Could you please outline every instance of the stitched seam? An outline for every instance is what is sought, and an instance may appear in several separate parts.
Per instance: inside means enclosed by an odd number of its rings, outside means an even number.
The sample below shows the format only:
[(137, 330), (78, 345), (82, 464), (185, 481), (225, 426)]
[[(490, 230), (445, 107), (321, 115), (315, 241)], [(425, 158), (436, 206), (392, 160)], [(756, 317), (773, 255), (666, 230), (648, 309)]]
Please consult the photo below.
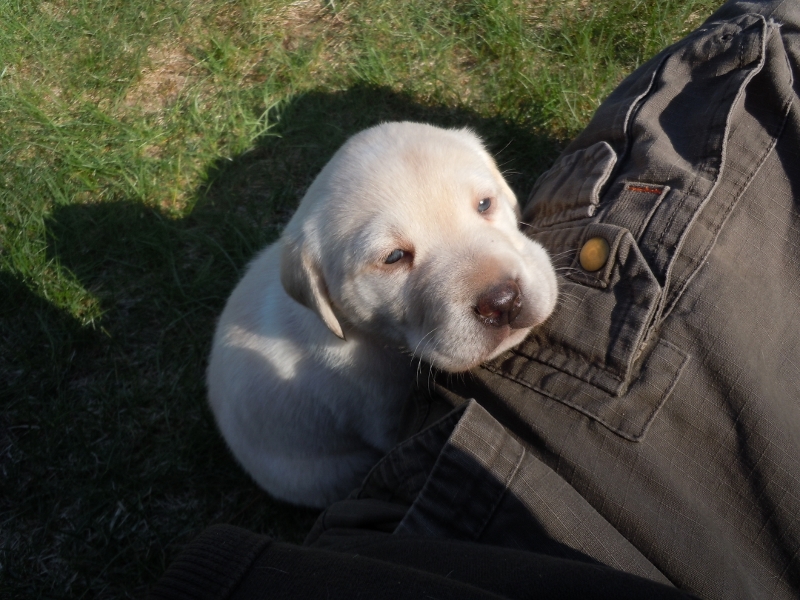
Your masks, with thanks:
[[(557, 348), (559, 354), (571, 361), (576, 360), (585, 366), (600, 371), (621, 384), (625, 383), (625, 379), (613, 372), (586, 360), (578, 351), (572, 351), (560, 344), (549, 344), (548, 348)], [(553, 365), (535, 357), (524, 353), (516, 348), (512, 348), (510, 352), (522, 358), (532, 360), (582, 381), (589, 385), (602, 389), (583, 378), (578, 376), (573, 373), (555, 365)], [(564, 350), (570, 350), (569, 357)], [(488, 364), (483, 366), (489, 368)]]
[[(595, 421), (598, 422), (613, 432), (630, 441), (635, 442), (640, 441), (644, 434), (634, 435), (619, 430), (597, 414), (590, 412), (584, 407), (561, 397), (557, 397), (550, 394), (539, 388), (535, 385), (509, 374), (499, 372), (492, 368), (485, 367), (496, 374), (511, 380), (540, 394), (576, 410)], [(575, 378), (587, 385), (592, 385), (576, 377)], [(595, 386), (592, 386), (604, 393), (606, 392)]]
[[(762, 20), (761, 43), (760, 64), (757, 70), (753, 69), (747, 74), (742, 82), (736, 86), (736, 90), (726, 95), (722, 106), (727, 106), (727, 98), (732, 95), (734, 99), (727, 111), (724, 126), (722, 146), (720, 154), (720, 163), (716, 173), (714, 184), (705, 199), (707, 200), (715, 189), (722, 175), (725, 160), (727, 136), (730, 126), (730, 116), (737, 98), (741, 96), (742, 92), (756, 74), (761, 71), (765, 63), (765, 52), (766, 34), (763, 30), (763, 17)], [(659, 238), (658, 245), (662, 247), (665, 236), (670, 230), (674, 221), (681, 212), (687, 198), (694, 193), (699, 177), (695, 177), (687, 192), (671, 215)], [(674, 253), (664, 279), (665, 283), (665, 294), (667, 290), (668, 276), (674, 259)], [(741, 69), (743, 59), (743, 52), (745, 44), (741, 42), (739, 54), (739, 64)], [(707, 147), (712, 132), (708, 131), (704, 143)], [(684, 231), (691, 227), (694, 217), (691, 217), (687, 223)], [(701, 209), (706, 201), (702, 200), (699, 206), (695, 208), (695, 213)], [(680, 247), (683, 236), (682, 234), (673, 249)], [(707, 164), (702, 167), (703, 171), (708, 172)], [(740, 26), (740, 34), (745, 30)]]
[(520, 468), (526, 453), (525, 447), (520, 444), (521, 450), (517, 461), (512, 471), (506, 479), (502, 493), (498, 495), (496, 500), (490, 510), (486, 512), (486, 517), (483, 524), (478, 531), (474, 539), (479, 540), (483, 534), (486, 528), (497, 511), (503, 499), (508, 493), (511, 483), (516, 476)]
[[(683, 353), (674, 345), (662, 339), (661, 342), (683, 354), (683, 359), (676, 370), (671, 382), (665, 389), (658, 401), (652, 409), (651, 413), (642, 426), (639, 434), (630, 434), (612, 425), (603, 417), (591, 412), (580, 404), (553, 395), (533, 384), (508, 373), (501, 372), (489, 365), (481, 366), (499, 376), (510, 380), (542, 395), (574, 409), (602, 425), (614, 433), (629, 441), (638, 442), (643, 440), (651, 424), (667, 399), (671, 394), (690, 358), (688, 354)], [(585, 385), (589, 385), (604, 394), (603, 390), (569, 373), (565, 373)]]
[[(758, 66), (750, 70), (736, 91), (736, 96), (732, 102), (726, 117), (725, 129), (720, 156), (720, 164), (717, 176), (711, 189), (694, 211), (675, 246), (675, 250), (665, 273), (663, 295), (655, 319), (656, 324), (661, 324), (666, 317), (664, 313), (668, 305), (672, 309), (686, 287), (685, 285), (681, 287), (679, 292), (671, 299), (670, 281), (672, 276), (672, 270), (676, 260), (691, 229), (701, 211), (708, 205), (711, 198), (717, 189), (724, 174), (727, 154), (728, 139), (731, 125), (731, 115), (735, 106), (744, 94), (747, 87), (755, 76), (759, 74), (766, 64), (766, 45), (767, 41), (766, 22), (762, 16), (760, 20), (761, 28), (761, 39), (760, 62)], [(688, 276), (687, 283), (693, 277), (693, 273)], [(764, 155), (768, 156), (769, 152)]]
[(740, 201), (741, 197), (750, 186), (776, 145), (785, 128), (791, 112), (791, 97), (784, 105), (785, 114), (780, 126), (771, 144), (766, 150), (748, 180), (741, 185), (733, 194), (734, 200), (729, 203), (724, 215), (713, 232), (712, 238), (703, 251), (700, 258), (694, 260), (695, 264), (672, 300), (670, 300), (660, 316), (659, 322), (663, 322), (667, 318), (706, 260), (714, 246), (722, 229), (733, 211)]

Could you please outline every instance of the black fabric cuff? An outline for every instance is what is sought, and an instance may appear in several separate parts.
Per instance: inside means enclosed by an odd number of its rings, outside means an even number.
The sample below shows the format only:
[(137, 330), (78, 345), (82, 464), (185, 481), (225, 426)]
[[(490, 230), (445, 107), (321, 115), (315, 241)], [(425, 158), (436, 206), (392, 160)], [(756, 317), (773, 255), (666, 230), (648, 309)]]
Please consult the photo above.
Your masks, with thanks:
[(229, 597), (249, 570), (254, 562), (271, 543), (269, 537), (257, 535), (247, 530), (229, 525), (219, 524), (207, 528), (188, 546), (170, 566), (151, 591), (150, 600), (221, 600)]

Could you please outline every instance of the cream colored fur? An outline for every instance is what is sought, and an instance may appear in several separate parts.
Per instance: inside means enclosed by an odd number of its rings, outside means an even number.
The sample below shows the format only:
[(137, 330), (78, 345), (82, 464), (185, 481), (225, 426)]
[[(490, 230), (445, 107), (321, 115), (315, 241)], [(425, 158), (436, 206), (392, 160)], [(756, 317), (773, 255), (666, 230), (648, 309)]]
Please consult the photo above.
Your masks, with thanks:
[[(280, 239), (256, 257), (231, 296), (219, 320), (208, 370), (209, 400), (220, 429), (235, 457), (257, 482), (273, 496), (297, 504), (322, 507), (348, 494), (377, 460), (395, 444), (399, 418), (414, 381), (416, 367), (409, 354), (451, 373), (467, 370), (519, 343), (535, 324), (545, 320), (555, 306), (557, 292), (555, 275), (545, 250), (519, 232), (517, 200), (478, 139), (469, 130), (446, 130), (419, 123), (385, 123), (355, 135), (337, 152), (313, 182)], [(476, 308), (483, 293), (506, 280), (515, 282), (519, 290), (519, 315), (513, 326), (489, 324)], [(404, 250), (401, 260), (390, 262), (394, 250)]]

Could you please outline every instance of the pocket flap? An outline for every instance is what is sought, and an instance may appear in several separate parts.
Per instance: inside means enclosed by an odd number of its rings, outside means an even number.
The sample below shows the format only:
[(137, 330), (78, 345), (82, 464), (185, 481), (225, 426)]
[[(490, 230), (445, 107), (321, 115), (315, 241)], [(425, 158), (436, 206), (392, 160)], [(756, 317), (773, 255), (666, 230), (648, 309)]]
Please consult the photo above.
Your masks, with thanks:
[(617, 161), (616, 154), (609, 144), (603, 141), (561, 157), (552, 167), (539, 178), (530, 196), (531, 200), (524, 210), (523, 217), (524, 221), (538, 227), (545, 227), (564, 222), (586, 218), (593, 216), (599, 204), (601, 190), (607, 181)]

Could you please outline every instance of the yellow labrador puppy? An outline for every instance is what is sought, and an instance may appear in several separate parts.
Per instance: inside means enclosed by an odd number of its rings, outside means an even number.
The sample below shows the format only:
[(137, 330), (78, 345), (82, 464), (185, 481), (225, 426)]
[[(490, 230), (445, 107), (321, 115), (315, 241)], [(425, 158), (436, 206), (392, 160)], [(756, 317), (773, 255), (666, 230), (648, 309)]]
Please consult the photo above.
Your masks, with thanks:
[(209, 400), (220, 429), (235, 457), (259, 484), (278, 499), (319, 508), (345, 496), (395, 443), (400, 414), (416, 373), (409, 354), (449, 372), (465, 371), (517, 344), (553, 311), (557, 295), (555, 274), (545, 250), (518, 231), (518, 202), (478, 138), (468, 130), (447, 130), (423, 124), (404, 122), (382, 124), (355, 135), (337, 152), (313, 182), (280, 239), (257, 256), (227, 302), (216, 331), (208, 371)]

